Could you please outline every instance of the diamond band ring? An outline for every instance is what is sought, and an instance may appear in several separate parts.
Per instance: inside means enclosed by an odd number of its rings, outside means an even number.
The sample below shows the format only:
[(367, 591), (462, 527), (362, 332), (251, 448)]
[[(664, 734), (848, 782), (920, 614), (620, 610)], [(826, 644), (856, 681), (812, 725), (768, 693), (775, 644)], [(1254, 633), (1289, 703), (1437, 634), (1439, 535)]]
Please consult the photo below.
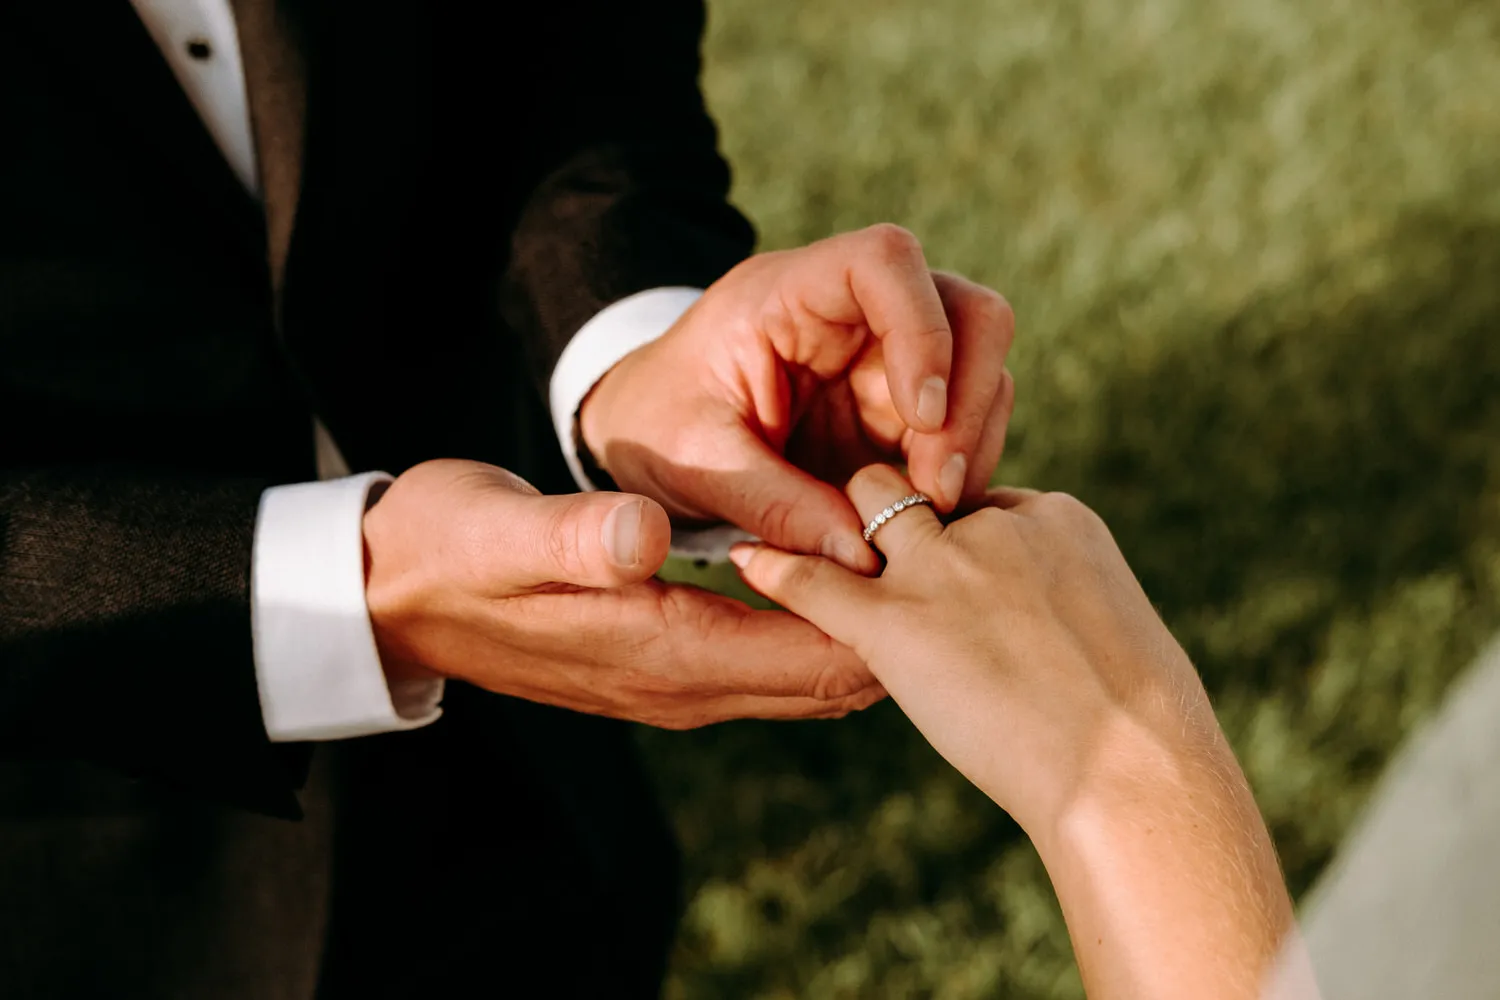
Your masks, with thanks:
[(920, 505), (929, 505), (933, 502), (930, 497), (923, 493), (918, 492), (907, 496), (895, 502), (876, 514), (864, 529), (863, 538), (867, 543), (871, 543), (876, 531), (903, 510)]

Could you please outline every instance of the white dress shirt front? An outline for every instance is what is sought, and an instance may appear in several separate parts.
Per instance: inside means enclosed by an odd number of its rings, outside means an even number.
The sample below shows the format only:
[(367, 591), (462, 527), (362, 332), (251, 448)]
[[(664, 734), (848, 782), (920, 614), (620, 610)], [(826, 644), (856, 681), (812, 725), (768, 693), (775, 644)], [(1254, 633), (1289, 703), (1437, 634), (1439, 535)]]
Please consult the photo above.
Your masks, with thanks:
[[(365, 602), (362, 521), (373, 492), (392, 477), (376, 471), (351, 476), (335, 442), (319, 422), (313, 426), (321, 481), (271, 488), (263, 494), (256, 522), (252, 572), (252, 631), (259, 694), (267, 733), (275, 741), (327, 740), (412, 728), (430, 723), (440, 715), (443, 681), (390, 684), (380, 663)], [(236, 27), (229, 0), (131, 0), (137, 12), (232, 169), (251, 193), (259, 195), (258, 175)], [(672, 288), (645, 291), (609, 306), (584, 325), (567, 346), (551, 378), (549, 403), (559, 441), (581, 490), (594, 489), (581, 470), (572, 420), (584, 397), (601, 376), (629, 352), (663, 334), (702, 292), (696, 289)], [(723, 553), (725, 540), (711, 534), (707, 545), (684, 533), (673, 541), (691, 554)]]

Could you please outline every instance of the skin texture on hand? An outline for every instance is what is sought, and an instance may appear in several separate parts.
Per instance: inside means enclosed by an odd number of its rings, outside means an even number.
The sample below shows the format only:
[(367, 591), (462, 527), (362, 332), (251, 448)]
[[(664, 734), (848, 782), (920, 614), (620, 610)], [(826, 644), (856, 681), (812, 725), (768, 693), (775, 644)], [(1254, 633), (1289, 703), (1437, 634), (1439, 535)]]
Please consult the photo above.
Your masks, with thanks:
[(790, 613), (753, 610), (724, 596), (652, 579), (668, 553), (670, 527), (665, 512), (653, 500), (611, 492), (547, 497), (505, 470), (475, 462), (443, 460), (420, 464), (399, 477), (364, 516), (368, 607), (382, 661), (393, 676), (433, 673), (532, 701), (679, 730), (734, 718), (819, 718), (840, 716), (878, 701), (884, 693), (854, 653)]
[(929, 270), (917, 239), (898, 227), (883, 225), (747, 260), (720, 280), (661, 338), (633, 352), (606, 374), (583, 404), (580, 419), (585, 444), (621, 488), (653, 497), (678, 521), (729, 521), (784, 549), (828, 555), (854, 571), (873, 573), (879, 562), (859, 538), (863, 526), (838, 487), (863, 464), (905, 458), (914, 481), (946, 510), (983, 492), (1000, 458), (1014, 399), (1014, 385), (1004, 365), (1015, 330), (1012, 311), (1001, 295), (959, 277)]
[[(1034, 840), (1058, 892), (1091, 997), (1257, 998), (1284, 939), (1295, 942), (1292, 912), (1269, 835), (1192, 665), (1156, 614), (1101, 520), (1080, 502), (1061, 495), (1003, 488), (989, 493), (986, 505), (946, 526), (928, 506), (902, 510), (878, 529), (874, 540), (888, 561), (880, 578), (864, 578), (823, 558), (742, 545), (731, 554), (749, 585), (854, 648), (933, 746), (1018, 821)], [(869, 518), (913, 489), (895, 470), (876, 465), (853, 477), (847, 493), (861, 517)]]
[[(1203, 743), (1219, 731), (1196, 673), (1152, 608), (1101, 522), (1083, 504), (1062, 495), (997, 490), (989, 504), (946, 526), (929, 506), (898, 513), (874, 535), (887, 564), (878, 579), (863, 578), (821, 558), (795, 556), (764, 545), (739, 548), (733, 554), (747, 584), (854, 649), (938, 750), (1030, 830), (1053, 825), (1089, 768), (1094, 736), (1117, 717), (1151, 730), (1175, 731)], [(912, 485), (890, 467), (873, 466), (852, 478), (847, 493), (863, 518), (912, 491)]]

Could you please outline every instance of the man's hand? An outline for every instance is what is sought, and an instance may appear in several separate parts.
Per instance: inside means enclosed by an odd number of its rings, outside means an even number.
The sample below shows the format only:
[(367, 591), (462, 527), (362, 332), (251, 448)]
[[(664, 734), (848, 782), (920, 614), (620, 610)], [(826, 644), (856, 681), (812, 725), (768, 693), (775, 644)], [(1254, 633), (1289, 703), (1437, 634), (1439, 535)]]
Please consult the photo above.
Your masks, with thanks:
[(1015, 392), (1004, 362), (1013, 336), (1013, 314), (1001, 295), (956, 276), (929, 271), (917, 239), (896, 226), (881, 225), (793, 250), (753, 256), (720, 280), (662, 338), (631, 353), (605, 376), (586, 400), (580, 415), (584, 443), (621, 488), (657, 498), (672, 517), (690, 521), (729, 521), (784, 549), (828, 555), (851, 569), (873, 573), (879, 562), (861, 538), (862, 522), (836, 485), (870, 462), (906, 457), (912, 481), (944, 511), (983, 492), (1001, 455)]
[(757, 610), (696, 588), (666, 585), (652, 578), (666, 557), (671, 529), (664, 510), (650, 499), (614, 493), (545, 496), (505, 470), (475, 462), (444, 460), (420, 464), (399, 477), (365, 516), (367, 602), (383, 664), (394, 677), (435, 673), (529, 700), (678, 730), (733, 718), (837, 717), (883, 698), (883, 691), (851, 651), (792, 614)]

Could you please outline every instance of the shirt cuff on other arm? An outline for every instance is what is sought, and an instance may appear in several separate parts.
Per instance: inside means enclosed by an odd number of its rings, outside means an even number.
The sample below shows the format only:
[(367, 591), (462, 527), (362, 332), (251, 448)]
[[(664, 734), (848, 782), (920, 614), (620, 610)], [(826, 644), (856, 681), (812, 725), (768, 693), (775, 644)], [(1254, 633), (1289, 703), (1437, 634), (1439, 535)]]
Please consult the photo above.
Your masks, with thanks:
[(604, 308), (578, 330), (560, 356), (549, 383), (549, 403), (555, 431), (566, 461), (581, 491), (592, 491), (598, 489), (585, 472), (579, 458), (583, 443), (575, 438), (574, 419), (584, 399), (603, 376), (630, 352), (660, 337), (703, 295), (702, 290), (682, 287), (670, 287), (647, 290), (627, 297)]
[(390, 475), (374, 472), (335, 480), (275, 487), (262, 494), (256, 525), (252, 561), (251, 604), (255, 667), (264, 723), (272, 742), (329, 740), (417, 728), (440, 716), (443, 681), (389, 682), (381, 665), (365, 601), (363, 517), (373, 492), (392, 481)]
[[(554, 369), (549, 388), (551, 417), (564, 457), (581, 491), (598, 490), (585, 471), (579, 457), (584, 444), (575, 437), (575, 415), (596, 383), (627, 354), (663, 335), (704, 294), (700, 289), (669, 287), (647, 290), (615, 302), (591, 318), (571, 339)], [(728, 524), (701, 529), (673, 528), (672, 555), (682, 558), (726, 561), (729, 547), (736, 541), (753, 541), (756, 537)]]

